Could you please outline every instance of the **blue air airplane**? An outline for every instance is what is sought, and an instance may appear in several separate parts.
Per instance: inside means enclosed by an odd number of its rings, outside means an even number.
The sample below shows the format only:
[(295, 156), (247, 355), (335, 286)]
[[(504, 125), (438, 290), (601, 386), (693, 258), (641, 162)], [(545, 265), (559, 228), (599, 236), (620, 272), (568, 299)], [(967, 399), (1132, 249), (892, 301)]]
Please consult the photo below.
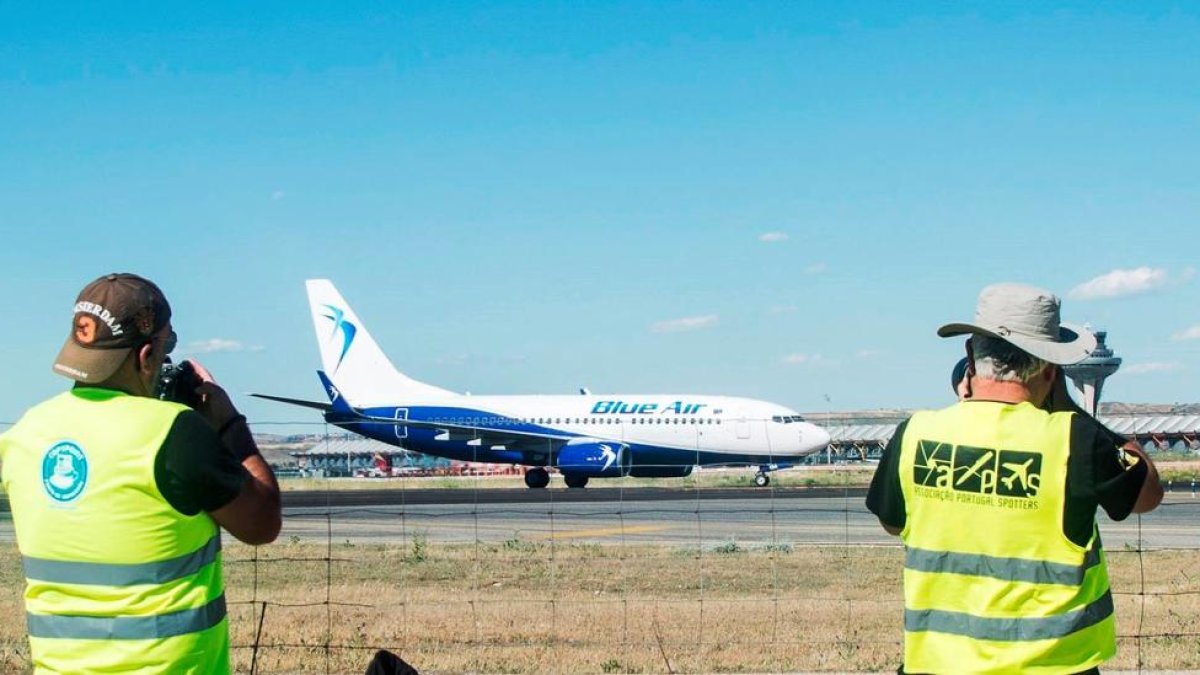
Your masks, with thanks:
[(525, 484), (534, 489), (548, 486), (551, 468), (558, 470), (568, 487), (583, 488), (591, 478), (624, 477), (684, 477), (696, 466), (756, 466), (755, 484), (768, 486), (770, 471), (794, 466), (802, 458), (826, 448), (830, 434), (786, 407), (753, 399), (699, 395), (604, 395), (540, 396), (534, 395), (484, 396), (462, 395), (408, 378), (395, 368), (330, 281), (321, 279), (305, 282), (323, 367), (318, 375), (331, 402), (315, 402), (258, 394), (262, 398), (322, 410), (326, 421), (367, 437), (422, 453), (463, 461), (527, 465)]

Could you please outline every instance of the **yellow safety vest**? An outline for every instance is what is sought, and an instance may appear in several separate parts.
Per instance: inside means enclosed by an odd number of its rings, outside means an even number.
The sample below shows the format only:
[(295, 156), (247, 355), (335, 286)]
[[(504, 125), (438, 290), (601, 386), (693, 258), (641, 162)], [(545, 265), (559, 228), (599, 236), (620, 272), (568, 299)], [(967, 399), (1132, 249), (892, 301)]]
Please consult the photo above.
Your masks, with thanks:
[(1088, 545), (1082, 547), (1068, 539), (1063, 530), (1066, 481), (1072, 413), (1048, 413), (1026, 403), (1016, 405), (980, 401), (960, 403), (946, 409), (916, 413), (908, 423), (902, 442), (899, 469), (907, 516), (901, 536), (906, 548), (904, 576), (905, 614), (905, 671), (929, 673), (1073, 673), (1097, 666), (1116, 654), (1113, 603), (1099, 534), (1095, 527)]
[(35, 673), (70, 673), (133, 671), (141, 673), (229, 673), (229, 646), (218, 527), (206, 513), (188, 517), (175, 510), (158, 491), (154, 475), (155, 457), (175, 419), (185, 406), (103, 389), (76, 388), (32, 408), (0, 440), (0, 461), (26, 577), (26, 618)]

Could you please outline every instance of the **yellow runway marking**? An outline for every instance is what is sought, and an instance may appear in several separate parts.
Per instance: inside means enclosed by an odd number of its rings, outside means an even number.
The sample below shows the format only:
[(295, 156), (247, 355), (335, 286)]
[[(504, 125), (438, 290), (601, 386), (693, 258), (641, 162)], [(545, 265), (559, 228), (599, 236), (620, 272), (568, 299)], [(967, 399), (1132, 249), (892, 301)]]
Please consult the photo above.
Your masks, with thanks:
[(671, 528), (666, 525), (635, 525), (633, 526), (603, 528), (557, 532), (551, 534), (534, 536), (530, 538), (559, 540), (564, 539), (601, 537), (606, 537), (624, 534), (637, 534), (663, 531)]

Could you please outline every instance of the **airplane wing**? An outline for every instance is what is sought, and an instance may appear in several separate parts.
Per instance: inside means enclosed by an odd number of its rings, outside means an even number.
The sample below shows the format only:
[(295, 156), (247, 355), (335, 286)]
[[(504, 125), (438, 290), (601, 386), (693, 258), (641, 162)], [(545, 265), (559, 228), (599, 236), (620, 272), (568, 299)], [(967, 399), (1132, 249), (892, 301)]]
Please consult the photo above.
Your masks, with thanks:
[(356, 417), (345, 422), (350, 422), (398, 424), (404, 426), (445, 431), (446, 437), (442, 440), (479, 440), (481, 445), (519, 445), (543, 442), (566, 442), (577, 436), (571, 434), (536, 432), (440, 422), (372, 416), (355, 410)]
[[(353, 407), (264, 394), (251, 393), (255, 397), (318, 410), (338, 416), (337, 423), (343, 425), (362, 424), (400, 424), (404, 426), (443, 431), (446, 437), (439, 440), (469, 441), (478, 440), (480, 445), (498, 445), (513, 446), (539, 444), (547, 442), (556, 444), (568, 441), (576, 436), (568, 434), (536, 432), (421, 420), (401, 419), (369, 415)], [(339, 404), (344, 404), (345, 398), (337, 398)]]

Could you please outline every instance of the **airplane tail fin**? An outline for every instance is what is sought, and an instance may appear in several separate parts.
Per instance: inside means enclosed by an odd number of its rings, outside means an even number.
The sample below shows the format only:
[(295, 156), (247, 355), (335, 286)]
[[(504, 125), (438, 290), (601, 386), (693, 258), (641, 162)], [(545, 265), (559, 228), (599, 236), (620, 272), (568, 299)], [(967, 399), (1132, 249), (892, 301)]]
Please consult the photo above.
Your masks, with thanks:
[[(355, 406), (392, 405), (409, 399), (454, 397), (453, 392), (416, 381), (399, 372), (378, 346), (362, 322), (330, 281), (325, 279), (311, 279), (306, 281), (306, 286), (311, 315), (321, 356), (323, 374), (322, 379), (328, 393), (338, 392), (347, 406), (351, 400)], [(331, 391), (333, 381), (338, 385)]]

